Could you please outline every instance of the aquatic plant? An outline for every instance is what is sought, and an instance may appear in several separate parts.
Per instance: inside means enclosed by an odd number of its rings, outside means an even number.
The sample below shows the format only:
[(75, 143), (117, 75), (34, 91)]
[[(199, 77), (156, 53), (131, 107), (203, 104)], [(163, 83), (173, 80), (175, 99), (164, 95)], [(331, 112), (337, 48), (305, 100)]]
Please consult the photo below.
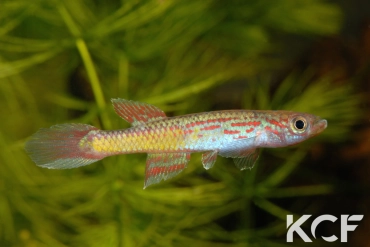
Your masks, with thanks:
[[(227, 1), (172, 1), (168, 0), (92, 1), (3, 0), (0, 5), (0, 111), (2, 116), (0, 138), (0, 246), (186, 246), (283, 246), (286, 231), (285, 218), (287, 213), (302, 214), (311, 196), (331, 193), (335, 189), (333, 184), (309, 179), (315, 174), (306, 167), (297, 168), (309, 158), (308, 152), (319, 142), (336, 142), (346, 138), (353, 123), (360, 118), (359, 98), (349, 86), (333, 86), (330, 75), (317, 79), (311, 70), (293, 72), (280, 83), (273, 84), (273, 73), (292, 61), (287, 55), (298, 37), (305, 42), (310, 38), (336, 33), (340, 28), (342, 15), (338, 6), (319, 0), (311, 1)], [(138, 100), (156, 105), (170, 115), (174, 115), (226, 108), (217, 105), (220, 100), (214, 93), (225, 85), (231, 87), (241, 87), (242, 102), (238, 102), (237, 108), (260, 109), (286, 109), (310, 112), (328, 119), (329, 127), (321, 136), (297, 147), (280, 150), (269, 150), (253, 170), (241, 172), (229, 161), (221, 158), (213, 169), (204, 172), (198, 156), (194, 155), (188, 167), (180, 176), (143, 191), (145, 155), (128, 155), (108, 158), (96, 164), (79, 169), (59, 171), (37, 168), (24, 152), (23, 146), (28, 136), (39, 128), (66, 122), (88, 123), (103, 129), (123, 128), (129, 126), (115, 115), (108, 99), (118, 97)], [(294, 176), (308, 182), (299, 185), (288, 179)], [(233, 95), (226, 92), (222, 94), (232, 101)], [(281, 198), (289, 198), (289, 203), (280, 203)]]

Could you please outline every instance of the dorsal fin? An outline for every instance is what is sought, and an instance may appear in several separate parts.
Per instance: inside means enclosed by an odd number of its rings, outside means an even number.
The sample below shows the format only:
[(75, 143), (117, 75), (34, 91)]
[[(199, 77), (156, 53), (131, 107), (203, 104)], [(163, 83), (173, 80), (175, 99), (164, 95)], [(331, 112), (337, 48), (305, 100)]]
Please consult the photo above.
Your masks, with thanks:
[(142, 125), (148, 122), (162, 119), (167, 117), (164, 112), (158, 108), (152, 105), (140, 102), (133, 101), (122, 99), (117, 98), (111, 100), (113, 104), (115, 112), (122, 118), (134, 126)]

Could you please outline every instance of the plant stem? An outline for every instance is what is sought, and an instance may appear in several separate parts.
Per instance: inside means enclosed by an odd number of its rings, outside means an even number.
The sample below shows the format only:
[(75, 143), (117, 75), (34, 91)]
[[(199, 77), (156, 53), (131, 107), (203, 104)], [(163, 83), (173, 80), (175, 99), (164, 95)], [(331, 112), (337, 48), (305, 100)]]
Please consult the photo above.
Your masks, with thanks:
[(104, 128), (111, 128), (111, 124), (110, 120), (105, 112), (106, 105), (104, 95), (101, 88), (101, 84), (98, 77), (95, 67), (88, 48), (84, 40), (81, 36), (80, 30), (68, 12), (64, 5), (60, 4), (59, 7), (59, 11), (67, 26), (72, 34), (76, 39), (76, 46), (79, 52), (85, 67), (94, 95), (101, 117)]

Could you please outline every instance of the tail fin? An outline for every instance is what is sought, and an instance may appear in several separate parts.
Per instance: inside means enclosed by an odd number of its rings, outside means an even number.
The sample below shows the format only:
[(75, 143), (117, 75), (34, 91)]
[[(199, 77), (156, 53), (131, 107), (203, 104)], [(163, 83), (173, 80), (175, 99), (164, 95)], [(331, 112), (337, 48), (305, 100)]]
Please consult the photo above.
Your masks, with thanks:
[(86, 146), (82, 146), (80, 141), (91, 131), (98, 129), (93, 126), (82, 124), (62, 124), (60, 125), (56, 125), (46, 129), (41, 129), (33, 135), (25, 145), (25, 149), (29, 156), (38, 166), (53, 169), (65, 169), (78, 167), (87, 165), (97, 161), (105, 157), (105, 155), (95, 152)]

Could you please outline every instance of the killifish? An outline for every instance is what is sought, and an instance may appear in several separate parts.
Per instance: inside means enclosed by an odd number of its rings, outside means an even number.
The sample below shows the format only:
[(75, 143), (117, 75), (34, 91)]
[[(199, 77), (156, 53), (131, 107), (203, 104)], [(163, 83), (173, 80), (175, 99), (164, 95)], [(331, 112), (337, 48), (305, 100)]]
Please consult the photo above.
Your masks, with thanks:
[(114, 109), (117, 114), (133, 126), (129, 128), (118, 130), (101, 130), (93, 126), (84, 124), (61, 124), (39, 130), (26, 143), (25, 148), (30, 157), (38, 166), (53, 169), (64, 169), (84, 166), (113, 155), (135, 153), (147, 153), (144, 188), (148, 186), (173, 177), (185, 169), (192, 153), (197, 152), (202, 152), (202, 163), (205, 169), (210, 169), (214, 164), (218, 155), (233, 158), (236, 166), (242, 170), (253, 167), (259, 155), (259, 148), (272, 148), (288, 146), (299, 143), (320, 133), (327, 127), (327, 121), (311, 114), (288, 111), (232, 110), (212, 111), (172, 117), (167, 117), (163, 111), (153, 105), (122, 99), (112, 99)]

